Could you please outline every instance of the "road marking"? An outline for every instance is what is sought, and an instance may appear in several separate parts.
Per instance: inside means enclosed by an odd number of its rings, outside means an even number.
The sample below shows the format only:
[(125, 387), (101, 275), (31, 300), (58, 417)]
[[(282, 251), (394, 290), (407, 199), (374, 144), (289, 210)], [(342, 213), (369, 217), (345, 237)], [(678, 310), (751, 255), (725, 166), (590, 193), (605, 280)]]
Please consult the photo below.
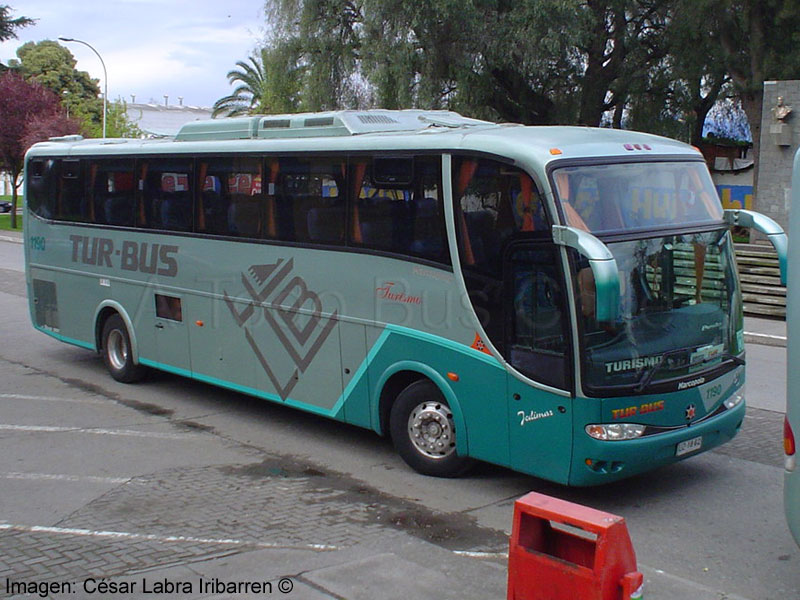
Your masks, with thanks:
[(453, 550), (452, 553), (459, 556), (481, 559), (500, 559), (507, 560), (509, 556), (508, 552), (496, 552), (474, 551)]
[(85, 398), (79, 399), (73, 398), (38, 396), (4, 393), (0, 393), (0, 399), (23, 400), (58, 402), (62, 402), (88, 404), (104, 404), (104, 401)]
[[(0, 241), (22, 244), (23, 242), (22, 237), (16, 237), (8, 235), (0, 235)], [(20, 271), (20, 273), (24, 273), (24, 271)], [(12, 270), (16, 270), (18, 269), (14, 269)]]
[(341, 549), (341, 547), (323, 544), (303, 544), (291, 545), (226, 538), (205, 538), (192, 536), (147, 534), (116, 531), (93, 530), (78, 528), (69, 528), (46, 526), (32, 526), (4, 523), (0, 522), (0, 531), (15, 531), (25, 533), (43, 533), (70, 536), (142, 541), (150, 541), (166, 543), (184, 543), (218, 545), (247, 546), (271, 549), (333, 551)]
[[(723, 593), (719, 590), (691, 580), (687, 579), (685, 575), (675, 575), (662, 570), (638, 563), (638, 569), (646, 575), (648, 579), (661, 577), (696, 592), (711, 593), (716, 597), (725, 598), (729, 600), (749, 600), (749, 599), (738, 595), (727, 593)], [(508, 552), (493, 552), (465, 551), (453, 550), (452, 553), (461, 556), (479, 559), (499, 559), (508, 560), (509, 556)]]
[(787, 337), (778, 335), (767, 334), (745, 331), (744, 334), (745, 342), (774, 346), (785, 347), (787, 343)]
[[(748, 598), (729, 592), (724, 592), (720, 590), (692, 580), (687, 578), (685, 574), (676, 575), (663, 570), (638, 563), (638, 570), (644, 574), (647, 579), (652, 580), (660, 577), (670, 581), (672, 584), (691, 591), (686, 597), (695, 597), (699, 598), (701, 593), (706, 597), (723, 598), (726, 600), (749, 600)], [(666, 587), (663, 583), (661, 585), (657, 584), (651, 585), (652, 588), (661, 588)]]
[(31, 473), (10, 472), (6, 473), (0, 473), (0, 478), (8, 479), (23, 480), (63, 481), (70, 482), (85, 482), (109, 484), (121, 484), (129, 482), (131, 478), (93, 476), (84, 476), (59, 474)]
[(137, 437), (146, 438), (183, 440), (188, 439), (197, 435), (193, 433), (188, 433), (184, 434), (140, 431), (115, 429), (97, 429), (73, 427), (41, 426), (4, 424), (0, 424), (0, 430), (31, 432), (60, 433), (84, 433), (100, 435)]

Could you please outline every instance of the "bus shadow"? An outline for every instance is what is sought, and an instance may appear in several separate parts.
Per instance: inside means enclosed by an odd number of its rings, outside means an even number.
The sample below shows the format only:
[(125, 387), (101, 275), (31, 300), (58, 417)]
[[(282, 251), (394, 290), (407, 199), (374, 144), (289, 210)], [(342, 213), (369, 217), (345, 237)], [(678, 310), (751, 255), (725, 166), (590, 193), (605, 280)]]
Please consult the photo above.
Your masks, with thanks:
[[(414, 473), (397, 455), (388, 436), (380, 436), (371, 430), (326, 418), (278, 403), (162, 371), (150, 370), (143, 381), (131, 387), (131, 394), (120, 393), (128, 389), (127, 385), (106, 395), (132, 408), (152, 414), (160, 414), (179, 427), (191, 427), (214, 433), (213, 417), (223, 413), (248, 426), (265, 425), (264, 443), (255, 441), (262, 451), (274, 454), (277, 450), (268, 443), (267, 427), (284, 429), (309, 440), (309, 449), (341, 444), (343, 439), (355, 459), (368, 455), (387, 470), (396, 470), (410, 477), (424, 477)], [(472, 485), (494, 486), (503, 491), (519, 491), (519, 496), (532, 491), (612, 512), (621, 508), (638, 508), (654, 502), (700, 495), (703, 489), (726, 476), (715, 467), (694, 458), (615, 482), (599, 486), (578, 488), (566, 486), (516, 472), (507, 468), (479, 461), (459, 480)], [(100, 378), (104, 376), (105, 366), (100, 357), (81, 354), (80, 361)], [(146, 395), (149, 401), (131, 400)], [(320, 455), (319, 462), (326, 462), (326, 455)], [(433, 486), (440, 479), (426, 478), (431, 480)], [(143, 390), (145, 394), (136, 393), (137, 388)], [(308, 455), (313, 463), (314, 453)]]

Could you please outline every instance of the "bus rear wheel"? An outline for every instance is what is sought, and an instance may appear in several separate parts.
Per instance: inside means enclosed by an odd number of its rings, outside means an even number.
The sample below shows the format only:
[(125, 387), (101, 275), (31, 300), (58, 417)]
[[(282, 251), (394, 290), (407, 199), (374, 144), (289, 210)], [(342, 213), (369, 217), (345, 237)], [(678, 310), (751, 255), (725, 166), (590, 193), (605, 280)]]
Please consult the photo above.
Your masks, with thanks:
[(456, 451), (456, 430), (452, 412), (436, 385), (428, 379), (413, 382), (399, 394), (391, 409), (390, 418), (390, 432), (395, 449), (407, 464), (421, 474), (440, 477), (456, 477), (464, 473), (471, 465), (472, 461), (468, 457), (459, 456)]
[(141, 380), (146, 372), (146, 368), (134, 362), (131, 342), (129, 333), (123, 320), (118, 314), (114, 314), (105, 321), (102, 332), (102, 355), (108, 371), (115, 380), (125, 383), (131, 383)]

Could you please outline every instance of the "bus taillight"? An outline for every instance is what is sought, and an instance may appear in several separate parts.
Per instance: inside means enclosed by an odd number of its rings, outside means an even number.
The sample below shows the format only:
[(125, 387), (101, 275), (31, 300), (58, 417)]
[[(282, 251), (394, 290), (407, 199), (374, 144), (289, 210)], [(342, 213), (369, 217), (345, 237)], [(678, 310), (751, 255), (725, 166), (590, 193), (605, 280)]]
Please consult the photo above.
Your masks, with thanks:
[(785, 463), (785, 467), (787, 471), (793, 471), (796, 465), (796, 449), (795, 440), (792, 428), (790, 424), (787, 416), (784, 421), (784, 441)]

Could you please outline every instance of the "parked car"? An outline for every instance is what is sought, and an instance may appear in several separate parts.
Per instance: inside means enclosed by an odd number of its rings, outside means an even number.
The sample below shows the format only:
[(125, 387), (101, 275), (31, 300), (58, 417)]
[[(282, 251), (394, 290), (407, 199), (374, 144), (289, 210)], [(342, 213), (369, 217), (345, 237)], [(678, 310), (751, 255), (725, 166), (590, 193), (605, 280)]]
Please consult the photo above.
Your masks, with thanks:
[(9, 213), (11, 210), (12, 206), (11, 202), (7, 201), (0, 201), (0, 213)]

